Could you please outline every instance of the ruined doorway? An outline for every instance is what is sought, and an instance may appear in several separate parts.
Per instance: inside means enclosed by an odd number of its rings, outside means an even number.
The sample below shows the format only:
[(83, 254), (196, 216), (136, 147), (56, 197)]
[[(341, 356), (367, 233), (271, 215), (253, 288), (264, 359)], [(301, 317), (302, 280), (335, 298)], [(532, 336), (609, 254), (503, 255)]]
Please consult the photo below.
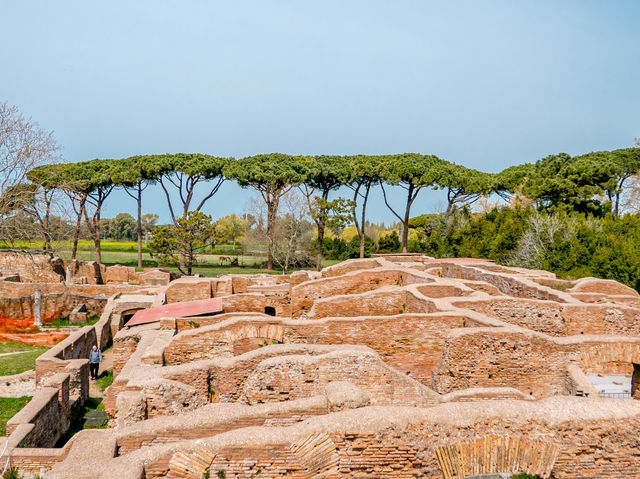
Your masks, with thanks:
[(633, 371), (631, 383), (631, 397), (634, 399), (640, 399), (640, 364), (633, 363)]
[(276, 316), (276, 311), (274, 307), (270, 306), (266, 306), (264, 311), (265, 313), (266, 314), (272, 316)]

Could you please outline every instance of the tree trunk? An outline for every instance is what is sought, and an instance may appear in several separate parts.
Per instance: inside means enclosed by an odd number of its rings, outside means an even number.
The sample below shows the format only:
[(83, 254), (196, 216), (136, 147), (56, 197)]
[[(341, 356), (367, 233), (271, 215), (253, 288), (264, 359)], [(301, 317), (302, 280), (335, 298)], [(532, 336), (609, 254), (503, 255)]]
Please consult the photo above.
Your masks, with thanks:
[(73, 260), (75, 260), (77, 256), (78, 243), (81, 224), (82, 218), (81, 219), (82, 214), (82, 210), (81, 210), (77, 217), (77, 219), (73, 237), (73, 244), (71, 258)]
[(321, 272), (322, 266), (322, 261), (323, 257), (322, 253), (323, 245), (323, 241), (325, 233), (325, 221), (319, 220), (317, 224), (318, 230), (317, 247), (317, 251), (316, 270)]
[(271, 195), (270, 196), (268, 192), (265, 197), (267, 198), (267, 227), (268, 249), (268, 261), (267, 268), (269, 271), (273, 270), (273, 243), (274, 225), (276, 217), (278, 205), (278, 200), (275, 195)]
[(51, 243), (51, 235), (49, 229), (50, 219), (51, 201), (46, 199), (46, 192), (45, 195), (46, 207), (45, 214), (43, 220), (43, 251), (53, 257), (53, 253)]
[(137, 209), (137, 233), (138, 255), (138, 268), (142, 268), (142, 231), (141, 210), (141, 206), (142, 192), (141, 183), (138, 183)]
[[(317, 271), (321, 271), (322, 267), (322, 261), (323, 257), (322, 253), (323, 241), (325, 233), (327, 217), (328, 217), (328, 211), (325, 207), (321, 213), (316, 222), (318, 230), (317, 247), (317, 256), (316, 267)], [(329, 194), (329, 190), (325, 189), (322, 193), (322, 198), (324, 201), (323, 207), (326, 206)]]
[(408, 186), (408, 192), (407, 201), (403, 223), (402, 242), (402, 252), (407, 254), (408, 237), (409, 229), (408, 225), (410, 213), (411, 208), (413, 200), (413, 195), (414, 187), (412, 183)]
[(95, 261), (99, 264), (101, 264), (101, 240), (100, 235), (101, 231), (100, 224), (100, 214), (101, 202), (97, 202), (96, 210), (91, 219), (89, 219), (88, 214), (85, 207), (84, 211), (86, 222), (89, 229), (92, 234), (94, 242), (95, 256)]
[(80, 200), (80, 204), (78, 206), (77, 219), (73, 239), (73, 245), (71, 259), (75, 261), (77, 254), (78, 244), (80, 228), (81, 228), (82, 217), (85, 205), (86, 197), (85, 197)]
[(102, 264), (101, 261), (101, 244), (100, 233), (99, 228), (94, 228), (95, 231), (94, 236), (95, 255), (95, 259), (98, 264)]
[(361, 223), (359, 232), (360, 236), (360, 253), (359, 257), (364, 259), (365, 255), (365, 229), (366, 209), (368, 198), (369, 193), (371, 185), (369, 184), (366, 188), (363, 202), (361, 218)]
[(447, 194), (447, 198), (448, 202), (444, 217), (445, 223), (446, 223), (449, 217), (457, 196), (455, 193), (450, 190), (449, 190)]

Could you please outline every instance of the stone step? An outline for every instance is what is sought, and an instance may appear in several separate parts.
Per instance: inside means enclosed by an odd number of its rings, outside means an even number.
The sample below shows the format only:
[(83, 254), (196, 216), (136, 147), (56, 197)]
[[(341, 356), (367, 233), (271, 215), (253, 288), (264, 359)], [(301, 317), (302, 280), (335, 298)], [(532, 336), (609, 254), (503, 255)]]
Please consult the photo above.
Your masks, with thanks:
[(105, 411), (90, 411), (85, 414), (84, 418), (84, 423), (83, 428), (88, 429), (101, 428), (105, 426), (108, 420), (108, 417)]

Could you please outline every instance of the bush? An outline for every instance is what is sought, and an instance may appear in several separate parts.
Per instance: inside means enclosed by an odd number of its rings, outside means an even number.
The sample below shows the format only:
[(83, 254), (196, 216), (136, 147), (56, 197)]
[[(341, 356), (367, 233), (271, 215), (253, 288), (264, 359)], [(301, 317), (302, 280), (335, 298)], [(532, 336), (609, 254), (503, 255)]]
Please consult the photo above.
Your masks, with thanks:
[(640, 214), (630, 214), (617, 218), (610, 214), (600, 217), (559, 209), (552, 211), (537, 211), (533, 208), (503, 207), (494, 209), (484, 214), (473, 214), (463, 210), (454, 211), (447, 222), (438, 220), (426, 215), (412, 219), (410, 224), (416, 227), (418, 240), (409, 242), (409, 251), (420, 252), (436, 257), (471, 257), (492, 259), (501, 264), (549, 270), (564, 278), (592, 276), (616, 280), (640, 291)]
[(378, 250), (378, 252), (383, 253), (395, 253), (400, 252), (402, 246), (399, 237), (397, 230), (392, 230), (392, 231), (384, 233), (380, 236)]
[[(323, 239), (323, 256), (328, 259), (341, 260), (345, 260), (351, 258), (358, 258), (360, 254), (360, 238), (356, 235), (348, 242), (339, 237)], [(375, 244), (372, 238), (365, 236), (365, 257), (370, 257), (375, 251)]]
[[(360, 258), (360, 236), (354, 236), (348, 244), (347, 253), (347, 258)], [(375, 251), (375, 244), (372, 238), (366, 235), (365, 236), (364, 253), (364, 257), (367, 258), (371, 256)]]

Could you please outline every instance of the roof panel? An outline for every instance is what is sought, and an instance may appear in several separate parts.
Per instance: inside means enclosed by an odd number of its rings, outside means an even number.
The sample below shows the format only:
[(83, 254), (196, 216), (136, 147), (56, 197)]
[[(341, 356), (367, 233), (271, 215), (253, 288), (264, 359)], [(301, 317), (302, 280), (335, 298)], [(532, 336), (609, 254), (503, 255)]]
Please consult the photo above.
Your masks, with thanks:
[(137, 311), (125, 326), (131, 326), (159, 321), (162, 317), (186, 317), (207, 314), (218, 313), (223, 311), (221, 298), (212, 298), (201, 300), (168, 304), (163, 306), (144, 309)]

